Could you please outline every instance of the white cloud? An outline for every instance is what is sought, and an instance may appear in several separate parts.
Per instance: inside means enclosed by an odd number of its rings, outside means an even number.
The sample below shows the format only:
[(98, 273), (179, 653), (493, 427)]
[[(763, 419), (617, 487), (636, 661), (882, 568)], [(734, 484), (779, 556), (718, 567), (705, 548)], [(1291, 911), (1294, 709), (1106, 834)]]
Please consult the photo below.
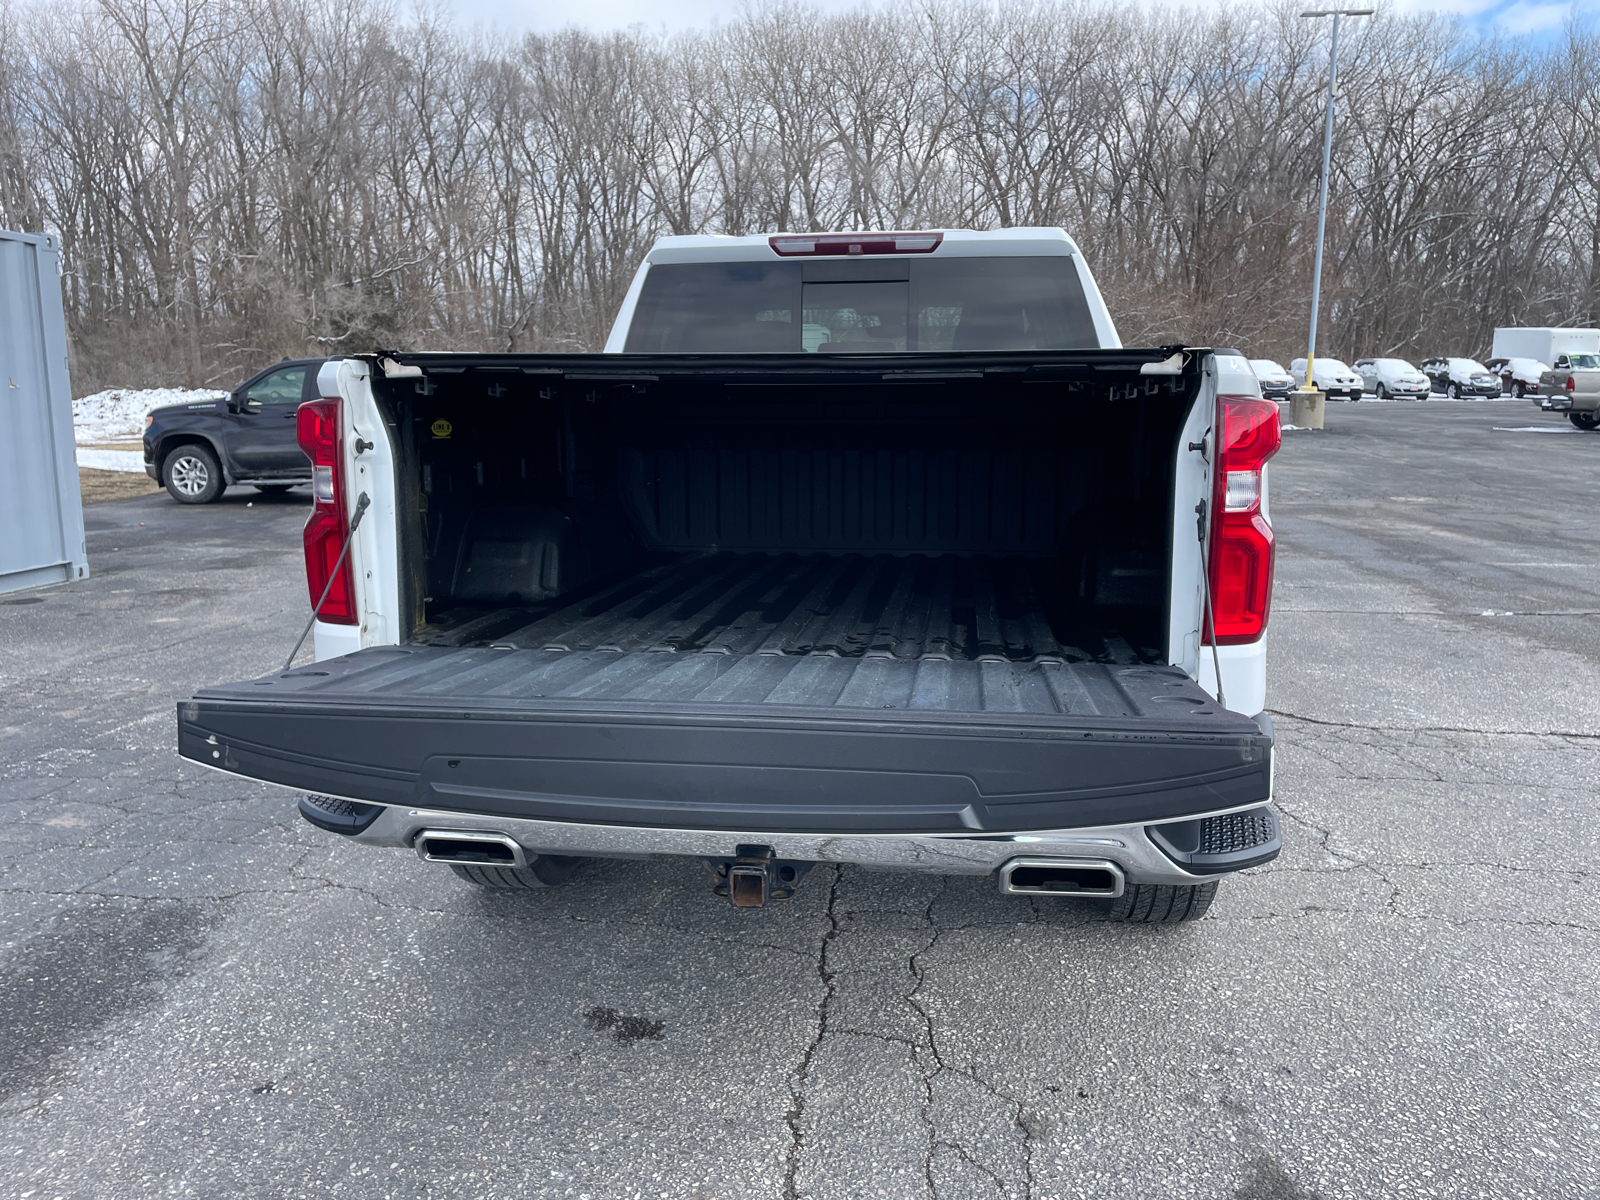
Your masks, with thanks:
[[(676, 31), (707, 27), (714, 23), (727, 23), (738, 16), (742, 7), (739, 0), (675, 0), (670, 5), (648, 0), (586, 0), (581, 4), (555, 0), (459, 0), (452, 6), (456, 21), (464, 26), (479, 25), (514, 32), (529, 30), (548, 31), (575, 25), (598, 31), (624, 28), (637, 24), (652, 30)], [(846, 3), (823, 3), (824, 9), (835, 10), (854, 6)]]
[(1495, 12), (1493, 18), (1495, 24), (1512, 34), (1523, 34), (1544, 32), (1560, 28), (1567, 17), (1573, 10), (1573, 6), (1560, 3), (1529, 3), (1524, 0), (1517, 0)]
[[(517, 33), (527, 30), (549, 31), (572, 25), (598, 30), (618, 29), (638, 24), (652, 30), (680, 31), (736, 21), (746, 6), (746, 0), (676, 0), (668, 5), (655, 0), (586, 0), (582, 4), (564, 0), (456, 0), (452, 6), (455, 19), (463, 26), (480, 25)], [(1572, 5), (1534, 0), (1386, 0), (1385, 8), (1398, 12), (1433, 12), (1465, 18), (1482, 26), (1495, 25), (1511, 33), (1538, 33), (1558, 28), (1569, 12), (1600, 5), (1600, 0), (1579, 0)], [(862, 0), (814, 0), (818, 7), (829, 12), (845, 11), (861, 6)], [(1163, 0), (1136, 0), (1150, 7)], [(1176, 6), (1183, 0), (1164, 0)]]
[(1389, 11), (1401, 13), (1435, 12), (1450, 16), (1476, 17), (1491, 10), (1504, 0), (1392, 0), (1385, 6)]

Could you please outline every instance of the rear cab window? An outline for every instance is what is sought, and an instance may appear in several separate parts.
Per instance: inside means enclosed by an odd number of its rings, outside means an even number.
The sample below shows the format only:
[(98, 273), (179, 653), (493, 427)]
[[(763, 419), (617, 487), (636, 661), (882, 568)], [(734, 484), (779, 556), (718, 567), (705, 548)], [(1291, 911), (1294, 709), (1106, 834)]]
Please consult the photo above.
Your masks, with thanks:
[(943, 260), (883, 258), (804, 262), (653, 263), (645, 278), (623, 350), (629, 353), (886, 353), (1099, 348), (1099, 341), (1074, 258), (1065, 255), (956, 257)]

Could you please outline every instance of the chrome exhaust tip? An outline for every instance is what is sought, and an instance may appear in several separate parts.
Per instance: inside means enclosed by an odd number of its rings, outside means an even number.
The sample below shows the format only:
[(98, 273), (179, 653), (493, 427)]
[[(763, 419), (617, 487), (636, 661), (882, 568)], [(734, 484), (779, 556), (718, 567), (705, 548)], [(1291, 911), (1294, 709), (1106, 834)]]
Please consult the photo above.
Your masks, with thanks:
[(419, 857), (427, 862), (526, 869), (528, 865), (526, 852), (520, 844), (508, 835), (492, 832), (424, 830), (415, 837), (414, 845)]
[(1093, 859), (1028, 857), (1011, 859), (999, 870), (999, 890), (1006, 895), (1042, 895), (1109, 899), (1121, 896), (1125, 888), (1125, 876), (1121, 867), (1113, 861)]

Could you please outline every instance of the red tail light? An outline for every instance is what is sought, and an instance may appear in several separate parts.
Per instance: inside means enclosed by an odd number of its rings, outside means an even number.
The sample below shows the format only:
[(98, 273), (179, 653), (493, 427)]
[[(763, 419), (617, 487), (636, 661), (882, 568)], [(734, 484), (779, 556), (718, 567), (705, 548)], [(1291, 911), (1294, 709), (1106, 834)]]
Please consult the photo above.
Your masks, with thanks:
[(297, 439), (312, 463), (314, 506), (303, 533), (308, 586), (312, 605), (319, 602), (337, 566), (340, 572), (317, 618), (328, 623), (351, 625), (358, 623), (353, 585), (348, 558), (341, 568), (339, 562), (348, 530), (342, 477), (341, 400), (325, 398), (303, 403), (297, 411)]
[(1565, 384), (1566, 391), (1575, 391), (1575, 377), (1569, 376)]
[(1217, 447), (1209, 557), (1213, 628), (1207, 641), (1222, 645), (1256, 642), (1264, 632), (1269, 617), (1274, 561), (1274, 541), (1271, 529), (1261, 514), (1262, 469), (1282, 443), (1277, 404), (1254, 396), (1222, 396), (1218, 398)]
[(769, 245), (779, 256), (839, 256), (908, 253), (931, 253), (942, 243), (943, 233), (939, 231), (924, 232), (893, 232), (782, 234), (769, 237)]

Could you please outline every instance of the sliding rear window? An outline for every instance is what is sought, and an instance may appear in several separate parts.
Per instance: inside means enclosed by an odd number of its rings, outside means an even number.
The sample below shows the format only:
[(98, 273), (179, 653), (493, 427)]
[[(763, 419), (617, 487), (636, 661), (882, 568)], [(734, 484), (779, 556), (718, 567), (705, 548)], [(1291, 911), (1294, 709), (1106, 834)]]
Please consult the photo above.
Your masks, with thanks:
[(646, 278), (624, 348), (628, 353), (885, 353), (1098, 348), (1099, 343), (1073, 258), (1063, 256), (924, 259), (884, 258), (818, 262), (671, 264), (653, 265)]

